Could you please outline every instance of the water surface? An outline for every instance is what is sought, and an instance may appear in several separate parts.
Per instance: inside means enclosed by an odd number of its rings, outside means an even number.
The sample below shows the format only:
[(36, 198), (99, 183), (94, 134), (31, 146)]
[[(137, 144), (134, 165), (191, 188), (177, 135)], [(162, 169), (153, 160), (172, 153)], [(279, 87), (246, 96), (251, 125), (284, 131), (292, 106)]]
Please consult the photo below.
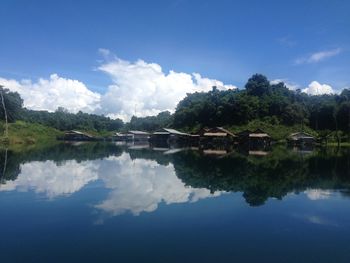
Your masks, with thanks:
[(0, 248), (1, 262), (320, 262), (350, 262), (350, 150), (332, 148), (307, 152), (294, 151), (281, 147), (276, 147), (270, 152), (242, 152), (237, 150), (229, 153), (217, 151), (200, 151), (196, 149), (153, 149), (135, 146), (130, 147), (107, 144), (86, 143), (79, 145), (61, 144), (53, 147), (19, 152), (5, 151), (0, 152), (0, 225), (1, 229)]

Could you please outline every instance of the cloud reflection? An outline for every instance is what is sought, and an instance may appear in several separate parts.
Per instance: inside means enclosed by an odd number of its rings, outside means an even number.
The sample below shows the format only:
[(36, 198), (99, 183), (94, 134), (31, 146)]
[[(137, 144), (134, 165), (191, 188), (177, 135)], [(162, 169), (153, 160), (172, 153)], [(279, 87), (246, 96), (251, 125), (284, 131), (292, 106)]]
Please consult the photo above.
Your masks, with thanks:
[(208, 189), (187, 187), (175, 174), (175, 170), (172, 164), (165, 166), (153, 161), (141, 159), (131, 160), (128, 154), (124, 154), (118, 158), (113, 157), (103, 160), (100, 168), (103, 173), (100, 178), (105, 182), (105, 186), (112, 190), (108, 195), (107, 199), (96, 205), (95, 207), (113, 215), (117, 215), (129, 211), (135, 215), (145, 212), (151, 212), (157, 209), (158, 205), (163, 202), (167, 204), (191, 202), (195, 202), (201, 199), (220, 195), (220, 191), (213, 194), (212, 195)]
[(305, 191), (306, 196), (311, 200), (315, 201), (316, 200), (323, 200), (331, 198), (332, 192), (328, 190), (316, 189), (310, 189)]
[(160, 203), (171, 204), (177, 203), (194, 202), (206, 198), (221, 195), (221, 191), (211, 194), (209, 190), (204, 188), (194, 188), (186, 186), (176, 175), (175, 170), (172, 164), (162, 165), (153, 160), (139, 159), (131, 160), (129, 153), (124, 153), (118, 157), (114, 156), (99, 160), (80, 162), (73, 160), (58, 164), (52, 161), (38, 162), (38, 161), (22, 164), (20, 168), (21, 171), (16, 180), (12, 181), (7, 181), (5, 185), (0, 185), (0, 191), (27, 191), (32, 190), (38, 193), (42, 193), (46, 196), (51, 199), (59, 196), (72, 194), (80, 190), (87, 184), (97, 180), (101, 180), (108, 192), (107, 198), (102, 201), (97, 201), (94, 208), (110, 215), (118, 215), (127, 212), (138, 215), (142, 212), (151, 212), (156, 210)]
[(62, 195), (69, 195), (80, 190), (87, 184), (90, 182), (98, 179), (97, 169), (98, 167), (97, 163), (91, 162), (78, 162), (74, 160), (69, 160), (60, 165), (52, 161), (47, 161), (41, 162), (37, 161), (21, 164), (20, 168), (21, 172), (15, 181), (7, 181), (6, 184), (0, 186), (0, 191), (9, 191), (13, 190), (24, 191), (32, 190), (38, 193), (44, 193), (49, 198), (53, 198)]

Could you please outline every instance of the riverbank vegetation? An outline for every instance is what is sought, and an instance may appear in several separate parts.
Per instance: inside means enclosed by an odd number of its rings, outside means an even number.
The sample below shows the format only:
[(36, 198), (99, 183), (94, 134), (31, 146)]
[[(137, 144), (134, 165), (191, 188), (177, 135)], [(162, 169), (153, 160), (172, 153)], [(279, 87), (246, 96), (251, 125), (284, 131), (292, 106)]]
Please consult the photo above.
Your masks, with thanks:
[[(305, 131), (317, 137), (332, 141), (350, 143), (350, 90), (345, 89), (339, 94), (314, 96), (304, 93), (300, 90), (289, 90), (283, 82), (272, 84), (266, 77), (260, 74), (255, 74), (247, 82), (244, 89), (230, 90), (220, 90), (215, 86), (210, 92), (198, 92), (189, 94), (179, 102), (173, 115), (167, 111), (160, 113), (156, 116), (140, 117), (133, 116), (128, 124), (119, 119), (114, 119), (104, 116), (79, 112), (75, 114), (69, 112), (63, 108), (59, 108), (54, 112), (29, 110), (23, 107), (23, 101), (17, 92), (12, 92), (5, 88), (1, 88), (4, 99), (9, 124), (9, 143), (34, 143), (47, 140), (47, 138), (55, 139), (63, 130), (76, 130), (87, 131), (94, 135), (109, 135), (116, 131), (127, 130), (142, 130), (151, 132), (163, 127), (169, 127), (188, 132), (196, 132), (202, 128), (207, 127), (223, 126), (234, 132), (239, 132), (246, 129), (254, 130), (258, 128), (262, 129), (271, 135), (274, 140), (284, 140), (290, 133), (298, 131)], [(0, 106), (0, 119), (5, 121), (5, 113), (4, 108)], [(7, 125), (1, 125), (4, 132)]]

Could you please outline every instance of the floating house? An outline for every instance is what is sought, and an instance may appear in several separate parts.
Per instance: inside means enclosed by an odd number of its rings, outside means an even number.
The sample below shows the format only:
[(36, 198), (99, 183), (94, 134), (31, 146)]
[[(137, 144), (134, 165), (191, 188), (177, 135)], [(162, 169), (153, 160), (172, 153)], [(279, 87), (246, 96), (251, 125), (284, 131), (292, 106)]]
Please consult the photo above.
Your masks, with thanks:
[(200, 143), (203, 145), (211, 146), (232, 144), (235, 140), (237, 136), (231, 132), (221, 127), (213, 127), (215, 128), (204, 129), (200, 130), (199, 134), (200, 138)]
[(250, 147), (251, 148), (257, 148), (266, 147), (270, 146), (271, 140), (271, 136), (262, 130), (260, 129), (256, 129), (258, 130), (252, 131), (246, 130), (239, 133), (238, 132), (239, 143), (242, 145), (246, 145)]
[(128, 141), (132, 141), (133, 139), (133, 135), (129, 133), (125, 132), (120, 132), (122, 133), (116, 133), (112, 136), (112, 140), (119, 141), (124, 141), (124, 142)]
[(127, 132), (116, 133), (113, 137), (114, 140), (119, 141), (125, 141), (144, 142), (148, 142), (150, 135), (148, 132), (132, 130)]
[(236, 135), (229, 131), (221, 127), (216, 127), (214, 128), (206, 129), (202, 129), (200, 132), (200, 136), (206, 138), (235, 138), (236, 136)]
[(167, 128), (163, 128), (158, 130), (152, 134), (150, 140), (152, 143), (165, 142), (168, 144), (175, 143), (185, 143), (189, 141), (191, 136), (189, 134), (178, 131), (174, 129)]
[(72, 130), (70, 131), (66, 131), (63, 137), (57, 138), (67, 141), (93, 141), (97, 140), (97, 138), (86, 133), (80, 132), (81, 131)]
[(316, 138), (311, 135), (307, 133), (303, 132), (298, 132), (290, 135), (287, 139), (288, 144), (295, 146), (314, 145), (316, 142)]
[(145, 141), (145, 142), (149, 140), (150, 136), (150, 133), (142, 131), (139, 131), (133, 130), (128, 132), (130, 133), (128, 134), (131, 134), (134, 141)]

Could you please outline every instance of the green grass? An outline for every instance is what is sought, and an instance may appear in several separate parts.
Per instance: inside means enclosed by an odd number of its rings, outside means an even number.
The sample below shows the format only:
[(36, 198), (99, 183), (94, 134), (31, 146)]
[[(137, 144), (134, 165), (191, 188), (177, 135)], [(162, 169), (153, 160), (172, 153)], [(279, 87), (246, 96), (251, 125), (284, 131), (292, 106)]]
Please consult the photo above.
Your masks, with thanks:
[(5, 127), (4, 122), (0, 122), (0, 132), (2, 139), (0, 144), (4, 145), (6, 144), (12, 147), (17, 147), (43, 144), (44, 145), (56, 143), (56, 137), (63, 134), (62, 132), (52, 128), (35, 123), (28, 123), (21, 121), (17, 121), (14, 123), (9, 123), (9, 133), (8, 140), (4, 139), (4, 131)]

